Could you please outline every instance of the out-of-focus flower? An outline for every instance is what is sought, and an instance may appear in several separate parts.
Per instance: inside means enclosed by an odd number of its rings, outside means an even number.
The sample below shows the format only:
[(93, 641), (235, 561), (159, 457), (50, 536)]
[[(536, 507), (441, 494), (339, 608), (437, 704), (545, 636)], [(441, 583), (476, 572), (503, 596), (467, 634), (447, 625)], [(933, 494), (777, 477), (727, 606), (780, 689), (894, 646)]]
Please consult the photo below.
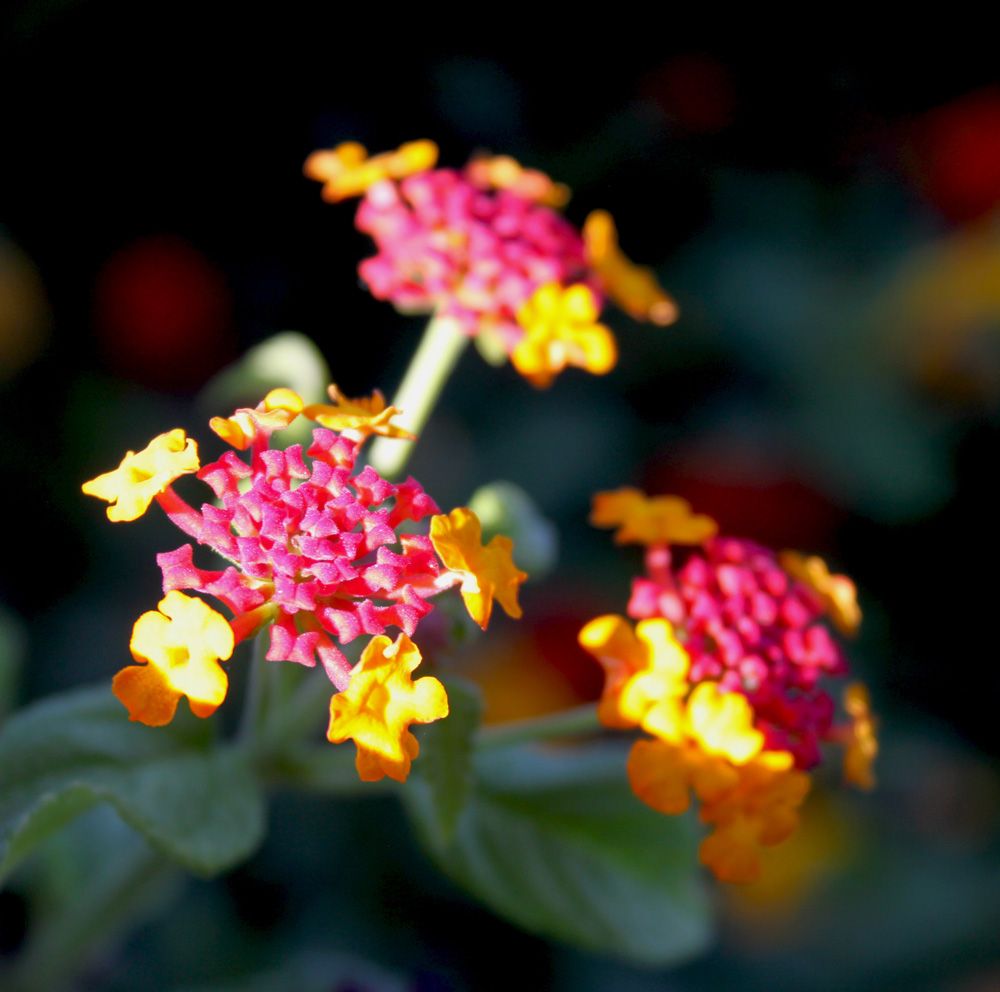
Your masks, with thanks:
[(384, 180), (398, 180), (434, 167), (438, 157), (438, 146), (430, 140), (418, 140), (403, 144), (395, 151), (369, 156), (364, 146), (356, 142), (345, 142), (331, 150), (321, 150), (310, 155), (303, 168), (307, 177), (323, 183), (322, 195), (327, 201), (335, 202), (363, 194), (373, 185)]
[(609, 212), (599, 210), (591, 213), (585, 221), (583, 232), (586, 256), (597, 275), (601, 288), (618, 306), (635, 319), (666, 326), (676, 321), (679, 313), (676, 303), (662, 288), (651, 268), (634, 265), (621, 251), (618, 242), (617, 229)]
[(718, 536), (715, 522), (695, 516), (686, 503), (661, 496), (670, 512), (653, 515), (648, 508), (656, 503), (632, 488), (596, 495), (592, 521), (602, 526), (622, 526), (626, 538), (646, 543), (646, 576), (634, 580), (628, 613), (640, 621), (634, 632), (623, 617), (600, 617), (583, 627), (578, 640), (604, 667), (607, 681), (598, 714), (605, 725), (618, 728), (639, 727), (653, 738), (635, 743), (627, 765), (633, 790), (646, 804), (669, 815), (687, 810), (693, 793), (700, 801), (701, 819), (715, 828), (701, 847), (701, 859), (721, 880), (745, 882), (759, 876), (761, 847), (779, 843), (793, 832), (810, 783), (806, 771), (820, 761), (820, 743), (837, 742), (846, 746), (845, 775), (852, 783), (869, 788), (877, 745), (866, 689), (852, 685), (844, 701), (850, 723), (835, 726), (833, 701), (820, 680), (847, 673), (845, 656), (822, 622), (826, 613), (853, 630), (844, 576), (834, 576), (799, 556), (780, 555), (748, 541)]
[(549, 283), (539, 288), (518, 310), (517, 319), (525, 333), (511, 353), (511, 362), (518, 371), (537, 387), (549, 386), (556, 375), (570, 364), (597, 375), (605, 374), (613, 368), (617, 360), (617, 348), (614, 337), (608, 328), (597, 322), (599, 309), (592, 291), (587, 285), (577, 284), (564, 289), (558, 283)]
[(854, 582), (845, 575), (831, 574), (825, 562), (817, 556), (805, 556), (793, 551), (784, 551), (779, 557), (780, 564), (791, 577), (807, 585), (821, 599), (830, 618), (840, 632), (847, 635), (854, 635), (860, 626), (862, 615), (857, 600), (857, 591)]
[(409, 729), (410, 723), (429, 723), (448, 716), (448, 700), (443, 685), (435, 678), (427, 676), (413, 681), (411, 675), (421, 662), (421, 653), (406, 634), (400, 634), (394, 642), (382, 635), (372, 638), (352, 673), (348, 688), (331, 699), (328, 738), (332, 743), (341, 743), (350, 738), (357, 746), (356, 767), (362, 781), (375, 781), (387, 776), (401, 782), (406, 780), (413, 760), (419, 754), (419, 744)]
[(467, 508), (457, 508), (449, 514), (436, 516), (431, 520), (430, 539), (437, 554), (448, 569), (460, 578), (460, 591), (469, 614), (484, 630), (489, 623), (494, 599), (500, 604), (508, 615), (516, 619), (522, 615), (518, 600), (518, 589), (528, 575), (515, 567), (512, 556), (513, 545), (510, 539), (502, 535), (495, 535), (488, 545), (482, 546), (482, 527), (475, 514)]
[[(267, 627), (269, 661), (289, 661), (312, 668), (319, 662), (337, 691), (354, 691), (336, 712), (360, 718), (369, 702), (398, 729), (397, 716), (417, 704), (412, 720), (431, 719), (426, 687), (413, 696), (401, 674), (380, 681), (378, 657), (399, 657), (400, 672), (414, 669), (420, 654), (408, 639), (390, 653), (381, 642), (359, 667), (353, 667), (340, 648), (360, 636), (381, 636), (392, 627), (411, 637), (435, 596), (459, 584), (472, 615), (485, 628), (494, 595), (512, 616), (519, 616), (516, 587), (527, 577), (513, 566), (510, 540), (498, 535), (483, 549), (478, 519), (464, 507), (434, 520), (441, 559), (428, 536), (399, 530), (438, 513), (438, 507), (413, 478), (391, 484), (370, 467), (356, 468), (361, 449), (370, 433), (396, 430), (376, 398), (307, 409), (294, 391), (278, 388), (256, 407), (211, 420), (212, 429), (234, 449), (199, 470), (194, 443), (179, 429), (157, 438), (139, 455), (130, 452), (119, 468), (85, 484), (84, 492), (114, 502), (108, 514), (114, 520), (135, 520), (154, 498), (176, 526), (229, 563), (222, 571), (197, 567), (190, 543), (157, 557), (167, 598), (160, 604), (167, 618), (147, 613), (137, 626), (132, 650), (151, 664), (119, 674), (115, 689), (134, 719), (155, 724), (169, 722), (180, 694), (188, 695), (195, 713), (204, 717), (222, 702), (227, 682), (205, 659), (226, 657), (215, 620), (194, 621), (209, 614), (223, 623), (235, 644)], [(271, 448), (271, 437), (309, 413), (343, 423), (342, 432), (316, 427), (311, 447)], [(216, 497), (195, 510), (170, 485), (179, 475), (195, 471)], [(383, 748), (385, 774), (406, 776), (409, 739), (401, 735), (400, 749)], [(201, 602), (179, 592), (190, 589), (219, 601), (233, 615), (228, 622)], [(358, 769), (374, 775), (376, 746), (366, 736)], [(382, 703), (370, 702), (364, 685), (381, 694)], [(236, 453), (247, 450), (249, 462)]]
[(717, 524), (710, 517), (692, 512), (690, 504), (680, 497), (670, 496), (647, 497), (640, 490), (630, 487), (622, 487), (617, 490), (598, 493), (594, 498), (590, 522), (597, 527), (619, 527), (613, 538), (617, 544), (638, 543), (652, 546), (668, 544), (693, 545), (702, 544), (718, 532)]
[(201, 717), (210, 716), (225, 699), (229, 680), (219, 663), (230, 658), (234, 647), (234, 632), (225, 618), (202, 601), (177, 591), (169, 591), (158, 605), (158, 610), (143, 613), (134, 625), (130, 646), (134, 659), (141, 664), (122, 669), (113, 680), (113, 691), (128, 710), (130, 719), (154, 726), (166, 725), (172, 720), (180, 697), (187, 695), (192, 712)]
[[(463, 170), (436, 168), (430, 142), (414, 142), (387, 156), (368, 158), (361, 146), (350, 143), (328, 152), (315, 152), (306, 163), (306, 175), (323, 182), (327, 200), (363, 193), (355, 225), (374, 239), (378, 254), (362, 262), (358, 272), (374, 296), (389, 301), (403, 313), (432, 313), (469, 336), (482, 335), (498, 352), (512, 356), (536, 327), (534, 343), (513, 362), (536, 385), (546, 385), (565, 365), (576, 365), (598, 374), (614, 366), (617, 353), (611, 333), (596, 322), (607, 293), (634, 317), (665, 325), (676, 318), (676, 307), (649, 271), (632, 265), (618, 250), (614, 227), (606, 213), (591, 222), (591, 259), (580, 232), (557, 211), (568, 199), (570, 191), (537, 170), (527, 169), (508, 156), (474, 158)], [(594, 312), (581, 323), (600, 330), (566, 336), (546, 332), (543, 348), (536, 333), (540, 322), (551, 328), (551, 320), (519, 320), (524, 308), (548, 283), (566, 292), (572, 307)], [(559, 355), (553, 364), (546, 356)]]

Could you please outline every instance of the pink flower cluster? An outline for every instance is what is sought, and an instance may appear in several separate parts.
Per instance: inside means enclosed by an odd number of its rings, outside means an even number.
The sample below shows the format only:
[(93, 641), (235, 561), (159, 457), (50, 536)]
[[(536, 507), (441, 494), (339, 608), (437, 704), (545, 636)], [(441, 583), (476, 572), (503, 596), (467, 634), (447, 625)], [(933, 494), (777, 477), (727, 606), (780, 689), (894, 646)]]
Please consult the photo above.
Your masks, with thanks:
[(371, 466), (355, 471), (360, 442), (324, 428), (313, 430), (313, 443), (304, 454), (299, 444), (283, 450), (269, 449), (264, 431), (253, 445), (250, 465), (231, 450), (197, 473), (215, 492), (219, 505), (204, 504), (199, 512), (169, 493), (164, 508), (180, 528), (233, 564), (219, 572), (195, 567), (191, 544), (158, 556), (164, 591), (193, 589), (217, 598), (235, 614), (232, 625), (239, 641), (271, 620), (268, 660), (288, 660), (313, 668), (318, 658), (336, 688), (346, 689), (352, 665), (333, 641), (345, 644), (362, 634), (378, 635), (395, 626), (411, 636), (421, 618), (431, 610), (426, 597), (442, 590), (434, 585), (442, 570), (429, 537), (397, 533), (398, 525), (440, 512), (434, 502), (413, 478), (396, 485), (381, 478)]
[(826, 610), (818, 594), (783, 570), (774, 552), (746, 540), (714, 536), (701, 547), (683, 548), (655, 545), (646, 550), (646, 577), (635, 579), (627, 612), (636, 619), (663, 616), (675, 626), (690, 657), (690, 682), (717, 681), (723, 688), (745, 694), (754, 709), (756, 726), (765, 734), (766, 749), (791, 751), (799, 768), (811, 768), (820, 761), (819, 742), (830, 738), (835, 706), (829, 694), (818, 685), (822, 676), (846, 674), (847, 666), (843, 653), (823, 622)]
[(359, 264), (360, 275), (376, 298), (392, 302), (399, 310), (421, 312), (436, 310), (438, 316), (451, 318), (470, 336), (486, 329), (497, 333), (509, 352), (525, 335), (515, 316), (519, 308), (543, 285), (585, 283), (594, 291), (599, 310), (603, 300), (587, 258), (580, 233), (556, 211), (509, 189), (486, 188), (473, 182), (468, 173), (444, 168), (419, 172), (396, 182), (384, 180), (368, 187), (357, 211), (356, 226), (374, 239), (379, 253)]

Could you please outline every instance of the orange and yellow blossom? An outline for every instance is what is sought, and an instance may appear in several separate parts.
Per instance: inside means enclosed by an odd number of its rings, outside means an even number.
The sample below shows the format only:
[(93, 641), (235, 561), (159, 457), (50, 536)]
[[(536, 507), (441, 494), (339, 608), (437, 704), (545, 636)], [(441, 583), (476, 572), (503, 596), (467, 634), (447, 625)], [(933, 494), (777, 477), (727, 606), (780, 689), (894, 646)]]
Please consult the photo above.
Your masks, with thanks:
[(347, 398), (334, 383), (327, 388), (332, 404), (311, 404), (303, 409), (304, 416), (319, 423), (322, 427), (341, 432), (351, 432), (353, 436), (366, 437), (374, 434), (392, 438), (415, 440), (414, 435), (392, 421), (403, 412), (394, 406), (387, 406), (382, 392), (376, 389), (369, 397)]
[(321, 196), (329, 202), (335, 202), (362, 194), (374, 184), (386, 179), (396, 180), (433, 168), (438, 158), (438, 147), (433, 141), (422, 139), (403, 144), (394, 151), (377, 154), (369, 157), (366, 148), (358, 142), (345, 142), (332, 149), (316, 151), (309, 156), (304, 165), (304, 173), (308, 178), (324, 183)]
[(394, 642), (382, 634), (371, 639), (351, 674), (348, 688), (332, 697), (327, 737), (333, 743), (341, 743), (351, 738), (357, 746), (356, 767), (361, 781), (376, 781), (386, 776), (403, 783), (408, 777), (413, 759), (419, 755), (419, 743), (409, 729), (410, 723), (428, 723), (447, 717), (449, 710), (447, 695), (443, 686), (437, 679), (429, 676), (412, 681), (411, 675), (422, 660), (418, 647), (404, 634), (400, 634)]
[(256, 408), (239, 408), (229, 417), (212, 417), (208, 423), (213, 432), (225, 442), (238, 450), (245, 450), (260, 439), (266, 439), (271, 433), (285, 429), (303, 412), (303, 401), (295, 391), (284, 387), (271, 390)]
[(617, 363), (617, 346), (613, 335), (607, 327), (597, 322), (599, 307), (592, 290), (584, 284), (576, 284), (566, 287), (554, 282), (541, 285), (517, 311), (517, 321), (525, 333), (511, 353), (511, 362), (517, 370), (536, 386), (544, 388), (550, 385), (558, 373), (568, 366), (578, 367), (596, 375), (607, 374)]
[(162, 493), (180, 476), (197, 472), (200, 466), (196, 441), (188, 438), (183, 429), (177, 428), (156, 437), (140, 452), (128, 451), (117, 468), (85, 482), (81, 488), (84, 493), (111, 503), (106, 512), (108, 519), (114, 522), (126, 522), (136, 520), (144, 514), (153, 500)]
[(623, 487), (616, 490), (601, 492), (594, 494), (590, 522), (597, 527), (618, 528), (613, 537), (617, 544), (634, 543), (649, 545), (671, 544), (688, 545), (702, 544), (718, 534), (718, 524), (705, 514), (695, 514), (687, 500), (674, 496), (647, 497), (642, 491), (632, 487)]
[(677, 319), (679, 312), (675, 301), (663, 290), (651, 269), (635, 265), (620, 251), (616, 227), (610, 214), (602, 209), (591, 213), (584, 222), (583, 235), (587, 259), (596, 272), (602, 288), (613, 301), (634, 319), (648, 321), (661, 326), (669, 325)]
[(518, 601), (518, 589), (528, 576), (516, 567), (512, 559), (513, 541), (504, 535), (495, 535), (488, 545), (483, 546), (481, 523), (473, 511), (460, 506), (446, 515), (433, 516), (430, 526), (430, 539), (436, 552), (446, 567), (461, 579), (460, 591), (467, 610), (474, 621), (485, 630), (489, 624), (494, 598), (511, 618), (518, 619), (522, 614)]
[(878, 753), (877, 722), (871, 710), (869, 691), (862, 683), (853, 683), (844, 690), (844, 707), (852, 722), (844, 732), (845, 749), (843, 766), (845, 780), (856, 787), (866, 790), (874, 789), (876, 782), (872, 767)]
[(822, 601), (827, 614), (840, 632), (852, 636), (856, 634), (862, 619), (862, 615), (857, 599), (857, 590), (854, 582), (845, 575), (831, 573), (826, 563), (818, 556), (806, 556), (794, 551), (784, 551), (779, 556), (780, 564), (788, 574), (810, 588)]
[(219, 663), (230, 658), (234, 647), (234, 633), (228, 621), (200, 599), (188, 596), (178, 591), (171, 591), (158, 603), (158, 611), (149, 611), (141, 615), (134, 625), (130, 646), (133, 657), (139, 664), (121, 669), (112, 682), (113, 692), (128, 710), (130, 719), (151, 726), (162, 726), (171, 722), (181, 696), (187, 696), (191, 710), (199, 717), (208, 717), (220, 706), (226, 695), (229, 680)]

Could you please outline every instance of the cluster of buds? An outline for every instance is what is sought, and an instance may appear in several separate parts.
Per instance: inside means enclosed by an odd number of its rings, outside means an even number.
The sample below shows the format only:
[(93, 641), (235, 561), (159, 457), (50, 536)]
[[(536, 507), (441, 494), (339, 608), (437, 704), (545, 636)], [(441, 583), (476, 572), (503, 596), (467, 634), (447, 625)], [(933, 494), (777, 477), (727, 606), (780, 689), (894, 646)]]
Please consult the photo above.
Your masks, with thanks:
[[(307, 405), (291, 389), (275, 389), (256, 407), (211, 420), (211, 428), (230, 448), (218, 460), (201, 467), (196, 443), (179, 428), (156, 437), (140, 452), (128, 452), (118, 467), (84, 484), (83, 491), (108, 502), (107, 517), (113, 521), (135, 521), (155, 500), (179, 530), (229, 563), (222, 571), (197, 567), (190, 542), (157, 557), (165, 592), (158, 609), (141, 615), (134, 627), (130, 646), (135, 663), (118, 672), (112, 688), (133, 719), (154, 726), (171, 722), (182, 695), (198, 717), (213, 714), (227, 695), (226, 663), (238, 643), (257, 634), (269, 637), (266, 660), (323, 668), (334, 688), (327, 736), (331, 742), (356, 741), (358, 774), (365, 781), (389, 776), (404, 782), (419, 748), (409, 724), (433, 722), (448, 715), (446, 690), (435, 677), (410, 678), (422, 658), (411, 638), (437, 595), (457, 586), (473, 619), (485, 629), (495, 599), (511, 617), (519, 617), (518, 590), (526, 575), (513, 565), (511, 540), (498, 534), (484, 547), (479, 520), (465, 507), (444, 515), (414, 478), (394, 484), (358, 461), (368, 436), (407, 437), (380, 395), (352, 401), (330, 387), (331, 403)], [(316, 422), (311, 446), (272, 447), (271, 438), (301, 416)], [(190, 473), (209, 486), (216, 499), (196, 509), (175, 492), (173, 482)], [(355, 666), (340, 647), (362, 636), (371, 637)], [(225, 617), (192, 591), (217, 600), (231, 616)], [(429, 534), (412, 533), (412, 526), (430, 517)], [(392, 627), (400, 632), (393, 642), (385, 633)]]
[(361, 196), (355, 224), (374, 239), (378, 254), (360, 263), (360, 276), (376, 298), (387, 300), (403, 313), (433, 313), (438, 320), (451, 322), (459, 332), (491, 342), (531, 383), (544, 388), (568, 365), (596, 374), (605, 374), (617, 363), (617, 347), (613, 334), (599, 319), (606, 296), (633, 317), (663, 326), (675, 321), (678, 309), (648, 268), (633, 265), (619, 249), (615, 224), (604, 210), (589, 214), (580, 232), (558, 211), (570, 198), (566, 187), (506, 156), (473, 158), (462, 170), (437, 168), (438, 148), (432, 141), (422, 140), (405, 144), (395, 151), (369, 157), (364, 147), (352, 141), (314, 154), (305, 163), (305, 175), (323, 183), (323, 197), (331, 202)]
[(622, 616), (602, 616), (586, 624), (579, 642), (599, 661), (607, 675), (598, 713), (605, 726), (622, 729), (638, 728), (650, 735), (633, 744), (627, 769), (634, 793), (654, 809), (673, 816), (689, 809), (692, 792), (700, 802), (700, 819), (714, 828), (701, 844), (700, 858), (722, 881), (747, 882), (759, 876), (762, 847), (778, 844), (794, 832), (810, 783), (808, 771), (821, 761), (821, 744), (832, 742), (844, 747), (844, 778), (862, 788), (872, 788), (877, 741), (867, 690), (857, 682), (844, 690), (845, 720), (837, 722), (835, 702), (824, 686), (825, 679), (847, 675), (847, 661), (825, 621), (850, 636), (861, 622), (854, 584), (845, 576), (831, 574), (821, 559), (792, 552), (777, 553), (746, 540), (721, 536), (713, 519), (693, 512), (685, 500), (668, 496), (649, 498), (637, 489), (625, 488), (595, 496), (591, 523), (616, 528), (615, 541), (646, 545), (646, 574), (635, 579), (627, 611), (635, 626)]

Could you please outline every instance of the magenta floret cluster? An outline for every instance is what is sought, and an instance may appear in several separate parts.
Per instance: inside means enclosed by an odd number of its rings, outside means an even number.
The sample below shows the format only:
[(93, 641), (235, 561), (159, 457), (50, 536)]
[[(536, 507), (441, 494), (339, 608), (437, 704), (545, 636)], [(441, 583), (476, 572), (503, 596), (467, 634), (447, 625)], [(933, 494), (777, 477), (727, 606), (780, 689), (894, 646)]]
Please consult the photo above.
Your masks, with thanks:
[(187, 533), (232, 563), (222, 571), (196, 568), (190, 543), (157, 557), (165, 591), (192, 589), (217, 598), (235, 614), (232, 625), (241, 637), (271, 620), (268, 660), (294, 662), (313, 668), (318, 658), (336, 688), (345, 689), (351, 664), (333, 641), (344, 644), (363, 634), (378, 635), (395, 626), (411, 636), (420, 620), (432, 609), (426, 598), (439, 591), (434, 584), (442, 569), (428, 537), (396, 532), (403, 521), (418, 521), (439, 511), (434, 502), (413, 478), (396, 485), (385, 480), (369, 465), (356, 472), (359, 443), (333, 431), (319, 427), (307, 452), (297, 444), (280, 451), (255, 444), (249, 464), (231, 450), (197, 474), (211, 487), (219, 503), (203, 505), (199, 512), (183, 503), (168, 515)]
[(516, 320), (516, 311), (542, 284), (586, 282), (602, 300), (586, 265), (583, 241), (578, 231), (557, 212), (509, 190), (486, 189), (473, 183), (465, 173), (451, 169), (435, 169), (410, 176), (397, 183), (385, 180), (368, 188), (355, 215), (358, 229), (372, 236), (379, 251), (359, 265), (360, 275), (376, 298), (390, 301), (403, 312), (435, 312), (455, 320), (466, 334), (474, 335), (486, 327), (498, 333), (510, 351), (524, 334)]
[(824, 606), (809, 588), (790, 577), (781, 567), (774, 552), (750, 541), (716, 536), (701, 549), (671, 551), (662, 546), (649, 548), (646, 559), (647, 576), (635, 579), (627, 612), (636, 619), (663, 616), (675, 626), (691, 659), (690, 681), (717, 680), (724, 688), (745, 694), (754, 708), (758, 728), (765, 734), (767, 749), (791, 751), (799, 768), (810, 768), (820, 760), (819, 742), (830, 737), (835, 704), (819, 683), (821, 678), (846, 673), (846, 658), (824, 622)]

